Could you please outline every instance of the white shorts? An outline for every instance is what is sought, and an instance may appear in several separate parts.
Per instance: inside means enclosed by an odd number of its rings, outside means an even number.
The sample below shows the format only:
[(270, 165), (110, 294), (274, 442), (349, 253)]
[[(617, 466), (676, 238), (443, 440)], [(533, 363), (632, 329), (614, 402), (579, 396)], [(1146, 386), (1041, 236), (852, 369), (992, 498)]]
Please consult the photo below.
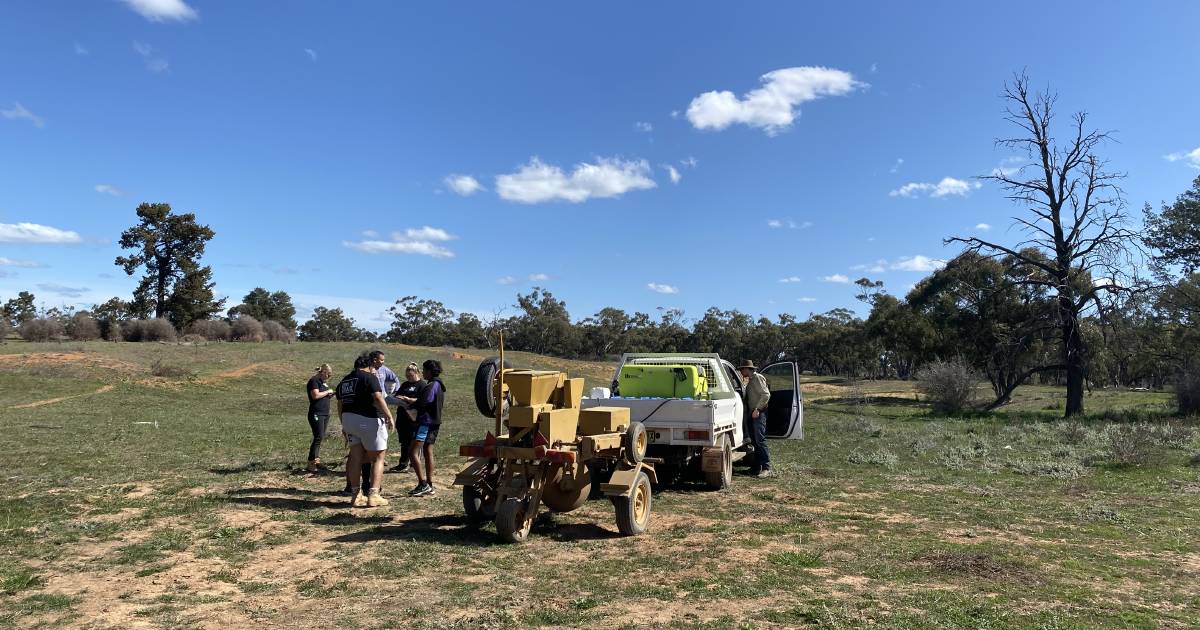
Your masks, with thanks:
[(343, 431), (347, 434), (349, 445), (361, 445), (366, 451), (383, 451), (387, 450), (388, 433), (387, 420), (382, 418), (362, 416), (354, 413), (344, 413), (342, 420)]

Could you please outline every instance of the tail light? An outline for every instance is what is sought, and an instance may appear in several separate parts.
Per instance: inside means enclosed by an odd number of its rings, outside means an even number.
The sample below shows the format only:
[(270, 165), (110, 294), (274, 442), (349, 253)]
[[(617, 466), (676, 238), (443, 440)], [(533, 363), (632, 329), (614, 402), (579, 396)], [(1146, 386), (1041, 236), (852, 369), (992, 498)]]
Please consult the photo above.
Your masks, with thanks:
[(688, 430), (686, 433), (686, 439), (694, 441), (707, 441), (709, 438), (709, 433), (705, 431)]

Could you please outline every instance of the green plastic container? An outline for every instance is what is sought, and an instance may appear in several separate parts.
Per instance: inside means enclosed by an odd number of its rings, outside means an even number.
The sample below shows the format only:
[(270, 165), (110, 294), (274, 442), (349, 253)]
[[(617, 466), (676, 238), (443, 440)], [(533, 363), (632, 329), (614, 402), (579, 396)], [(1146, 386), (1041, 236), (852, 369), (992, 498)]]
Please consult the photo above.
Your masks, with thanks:
[(678, 398), (690, 398), (697, 399), (708, 398), (708, 382), (704, 375), (696, 366), (686, 365), (624, 365), (621, 369), (618, 381), (619, 393), (621, 397)]

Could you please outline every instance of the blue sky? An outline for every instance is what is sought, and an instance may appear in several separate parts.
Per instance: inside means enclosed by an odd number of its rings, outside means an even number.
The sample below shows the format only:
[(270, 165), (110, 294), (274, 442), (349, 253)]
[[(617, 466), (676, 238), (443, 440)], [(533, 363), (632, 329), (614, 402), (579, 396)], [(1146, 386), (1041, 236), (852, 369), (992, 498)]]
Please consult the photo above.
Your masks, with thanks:
[(992, 140), (1008, 133), (998, 93), (1016, 69), (1059, 92), (1062, 118), (1081, 108), (1119, 140), (1105, 148), (1114, 168), (1129, 173), (1124, 185), (1130, 209), (1175, 198), (1200, 171), (1199, 3), (737, 3), (552, 3), (218, 2), (202, 0), (100, 0), (93, 2), (10, 2), (0, 23), (0, 300), (31, 289), (45, 306), (82, 305), (130, 294), (135, 282), (112, 264), (120, 231), (132, 224), (139, 201), (168, 202), (178, 211), (194, 212), (218, 233), (205, 258), (231, 305), (255, 285), (291, 293), (303, 314), (316, 305), (341, 306), (369, 328), (387, 328), (380, 314), (396, 298), (411, 294), (435, 298), (458, 311), (493, 313), (536, 284), (549, 288), (579, 319), (607, 305), (648, 312), (673, 306), (696, 318), (710, 305), (772, 316), (857, 306), (849, 281), (866, 274), (899, 294), (954, 250), (941, 244), (946, 235), (980, 233), (1010, 244), (1020, 239), (1009, 218), (1016, 211), (992, 184), (974, 179), (1012, 161)]

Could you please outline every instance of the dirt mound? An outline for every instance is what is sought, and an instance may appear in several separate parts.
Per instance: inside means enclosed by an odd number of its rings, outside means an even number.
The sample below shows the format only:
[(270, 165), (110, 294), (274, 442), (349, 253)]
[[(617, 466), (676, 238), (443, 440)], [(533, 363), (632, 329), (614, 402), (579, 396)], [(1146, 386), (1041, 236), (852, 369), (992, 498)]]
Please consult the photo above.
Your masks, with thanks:
[(0, 354), (0, 366), (26, 367), (34, 365), (62, 366), (69, 365), (106, 369), (129, 373), (144, 371), (144, 369), (134, 364), (122, 360), (79, 352), (43, 353)]

